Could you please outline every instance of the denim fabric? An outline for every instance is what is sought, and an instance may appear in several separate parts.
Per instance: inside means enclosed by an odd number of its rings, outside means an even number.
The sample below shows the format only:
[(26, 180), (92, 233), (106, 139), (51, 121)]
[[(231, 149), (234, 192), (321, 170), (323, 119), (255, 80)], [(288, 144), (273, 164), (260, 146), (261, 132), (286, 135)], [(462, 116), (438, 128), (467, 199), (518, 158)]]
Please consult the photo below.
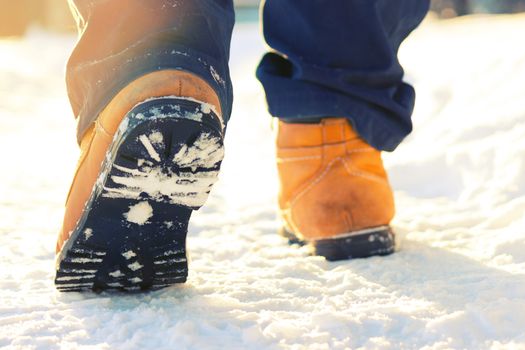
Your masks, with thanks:
[(264, 55), (256, 73), (265, 88), (270, 114), (290, 122), (305, 122), (328, 116), (347, 117), (360, 135), (376, 149), (392, 151), (412, 130), (411, 116), (415, 100), (414, 88), (402, 81), (404, 73), (397, 57), (399, 45), (423, 19), (429, 9), (429, 0), (267, 0), (263, 6), (263, 32), (268, 45), (276, 51)]
[(151, 72), (164, 69), (179, 69), (189, 71), (199, 76), (209, 83), (217, 92), (222, 105), (223, 117), (227, 120), (230, 116), (233, 97), (228, 65), (231, 33), (235, 21), (232, 0), (70, 0), (70, 4), (77, 19), (80, 34), (80, 38), (68, 62), (66, 76), (68, 92), (73, 111), (78, 120), (77, 136), (79, 140), (103, 109), (120, 90), (136, 78)]
[[(270, 114), (290, 122), (311, 122), (327, 116), (347, 117), (362, 137), (374, 147), (384, 150), (393, 150), (412, 129), (411, 118), (415, 96), (413, 88), (402, 81), (404, 72), (397, 59), (398, 46), (422, 20), (429, 8), (429, 0), (268, 0), (262, 5), (264, 36), (272, 51), (264, 56), (257, 70), (257, 76), (265, 88)], [(77, 15), (81, 37), (70, 58), (67, 68), (68, 92), (74, 113), (79, 119), (79, 138), (116, 93), (134, 79), (144, 74), (160, 69), (181, 69), (195, 73), (208, 82), (218, 92), (226, 122), (229, 119), (233, 98), (228, 66), (230, 41), (234, 18), (232, 0), (70, 0)]]

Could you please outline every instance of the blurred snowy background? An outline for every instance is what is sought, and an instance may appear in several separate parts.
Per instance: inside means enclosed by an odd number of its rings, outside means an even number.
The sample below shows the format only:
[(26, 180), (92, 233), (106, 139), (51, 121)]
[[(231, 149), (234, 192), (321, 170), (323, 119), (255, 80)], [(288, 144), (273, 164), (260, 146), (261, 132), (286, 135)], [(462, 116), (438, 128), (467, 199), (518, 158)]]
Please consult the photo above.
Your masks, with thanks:
[[(74, 121), (67, 101), (64, 82), (64, 64), (76, 38), (70, 31), (51, 31), (62, 25), (31, 25), (23, 38), (0, 38), (0, 269), (0, 347), (8, 349), (363, 349), (525, 349), (525, 43), (525, 15), (478, 15), (438, 21), (433, 15), (406, 41), (400, 53), (409, 80), (418, 90), (414, 132), (396, 152), (384, 156), (396, 194), (398, 213), (394, 225), (401, 240), (399, 252), (389, 257), (333, 263), (307, 255), (306, 251), (278, 237), (275, 214), (276, 184), (272, 138), (262, 90), (252, 74), (264, 47), (254, 20), (258, 13), (248, 9), (233, 33), (231, 68), (237, 95), (227, 137), (227, 154), (220, 180), (207, 205), (193, 218), (188, 243), (192, 259), (188, 284), (139, 295), (59, 294), (53, 287), (54, 245), (62, 217), (64, 200), (78, 156)], [(5, 6), (20, 4), (24, 1), (0, 0), (2, 17), (6, 18)], [(437, 10), (443, 18), (455, 13)], [(484, 3), (500, 6), (505, 1)]]
[[(74, 21), (70, 15), (67, 0), (0, 0), (0, 35), (21, 35), (34, 23), (52, 30), (67, 31), (75, 31)], [(475, 13), (512, 13), (525, 11), (525, 0), (432, 0), (431, 12), (441, 18), (450, 18)], [(257, 10), (260, 0), (234, 0), (237, 10), (237, 21), (255, 20), (258, 15)]]

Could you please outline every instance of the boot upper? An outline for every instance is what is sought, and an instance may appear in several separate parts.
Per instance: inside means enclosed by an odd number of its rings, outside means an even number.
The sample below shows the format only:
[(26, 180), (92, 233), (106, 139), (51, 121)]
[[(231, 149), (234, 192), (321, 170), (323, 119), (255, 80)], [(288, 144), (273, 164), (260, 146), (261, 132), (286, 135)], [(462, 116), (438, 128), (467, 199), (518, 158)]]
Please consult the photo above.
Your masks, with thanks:
[(380, 151), (373, 148), (360, 138), (345, 118), (326, 118), (317, 124), (294, 124), (278, 121), (276, 139), (277, 147), (277, 164), (280, 182), (279, 199), (280, 214), (286, 229), (303, 239), (312, 240), (331, 238), (368, 228), (386, 225), (392, 220), (395, 211), (392, 191), (383, 164)]

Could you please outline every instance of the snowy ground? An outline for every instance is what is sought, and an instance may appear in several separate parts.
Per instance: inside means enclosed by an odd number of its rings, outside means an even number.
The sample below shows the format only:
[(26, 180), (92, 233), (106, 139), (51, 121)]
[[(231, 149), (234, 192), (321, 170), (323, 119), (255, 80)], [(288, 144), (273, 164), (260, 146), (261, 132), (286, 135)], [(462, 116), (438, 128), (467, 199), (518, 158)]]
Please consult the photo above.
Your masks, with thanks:
[(525, 17), (476, 18), (446, 23), (428, 22), (403, 46), (402, 55), (408, 79), (417, 85), (419, 96), (415, 117), (416, 132), (393, 154), (384, 156), (396, 191), (398, 212), (394, 225), (403, 242), (398, 253), (389, 257), (333, 263), (309, 256), (303, 248), (290, 247), (276, 234), (275, 203), (276, 184), (271, 133), (261, 88), (251, 75), (264, 45), (256, 39), (256, 25), (239, 25), (234, 38), (232, 65), (237, 90), (234, 114), (229, 130), (224, 172), (206, 207), (193, 218), (189, 241), (192, 260), (188, 284), (151, 293), (135, 295), (58, 294), (53, 287), (54, 246), (66, 193), (78, 154), (74, 136), (74, 125), (64, 92), (63, 65), (74, 39), (33, 30), (24, 41), (0, 40), (0, 303), (0, 347), (51, 349), (190, 349), (285, 348), (338, 349), (349, 348), (386, 349), (413, 348), (525, 349), (525, 88), (525, 47), (523, 40)]

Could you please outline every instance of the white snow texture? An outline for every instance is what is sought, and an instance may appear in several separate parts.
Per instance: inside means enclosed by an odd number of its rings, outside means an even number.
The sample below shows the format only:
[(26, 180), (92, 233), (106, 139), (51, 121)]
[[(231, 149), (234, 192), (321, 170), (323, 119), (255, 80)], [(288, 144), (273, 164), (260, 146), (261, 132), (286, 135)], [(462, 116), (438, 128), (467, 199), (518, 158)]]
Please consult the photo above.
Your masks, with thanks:
[[(0, 39), (0, 148), (2, 163), (0, 182), (0, 347), (8, 349), (407, 349), (525, 349), (525, 88), (525, 16), (476, 17), (446, 22), (428, 21), (405, 43), (400, 53), (409, 81), (416, 85), (418, 99), (414, 117), (415, 131), (395, 153), (384, 156), (395, 191), (398, 211), (393, 225), (402, 242), (397, 253), (388, 257), (330, 263), (321, 258), (309, 256), (306, 249), (290, 245), (276, 234), (279, 225), (275, 215), (277, 185), (273, 143), (262, 89), (251, 73), (264, 49), (254, 24), (237, 25), (234, 37), (231, 64), (236, 90), (236, 103), (226, 139), (227, 154), (219, 180), (206, 204), (192, 219), (188, 241), (191, 258), (188, 283), (149, 293), (123, 294), (58, 293), (54, 287), (54, 244), (62, 220), (64, 200), (78, 156), (74, 126), (63, 82), (63, 66), (75, 38), (33, 30), (22, 40)], [(127, 216), (140, 223), (148, 218), (148, 208), (144, 205)]]
[[(156, 165), (161, 159), (153, 144), (159, 145), (163, 143), (162, 134), (158, 131), (154, 131), (149, 135), (142, 135), (138, 138), (152, 159), (147, 166), (139, 170), (117, 165), (113, 166), (122, 172), (122, 175), (111, 175), (111, 179), (119, 186), (105, 186), (103, 196), (113, 198), (136, 198), (143, 192), (147, 193), (150, 198), (157, 200), (168, 198), (170, 203), (194, 207), (201, 207), (205, 202), (212, 186), (218, 179), (218, 171), (207, 171), (196, 174), (192, 172), (166, 173), (160, 165)], [(224, 149), (218, 137), (214, 136), (209, 133), (204, 133), (191, 145), (184, 145), (175, 155), (172, 161), (179, 166), (191, 168), (193, 172), (198, 168), (211, 169), (224, 158)], [(146, 206), (142, 205), (137, 211), (134, 207), (125, 216), (128, 221), (142, 225), (153, 215), (151, 206), (145, 202)], [(145, 164), (145, 159), (138, 159), (138, 166)]]

